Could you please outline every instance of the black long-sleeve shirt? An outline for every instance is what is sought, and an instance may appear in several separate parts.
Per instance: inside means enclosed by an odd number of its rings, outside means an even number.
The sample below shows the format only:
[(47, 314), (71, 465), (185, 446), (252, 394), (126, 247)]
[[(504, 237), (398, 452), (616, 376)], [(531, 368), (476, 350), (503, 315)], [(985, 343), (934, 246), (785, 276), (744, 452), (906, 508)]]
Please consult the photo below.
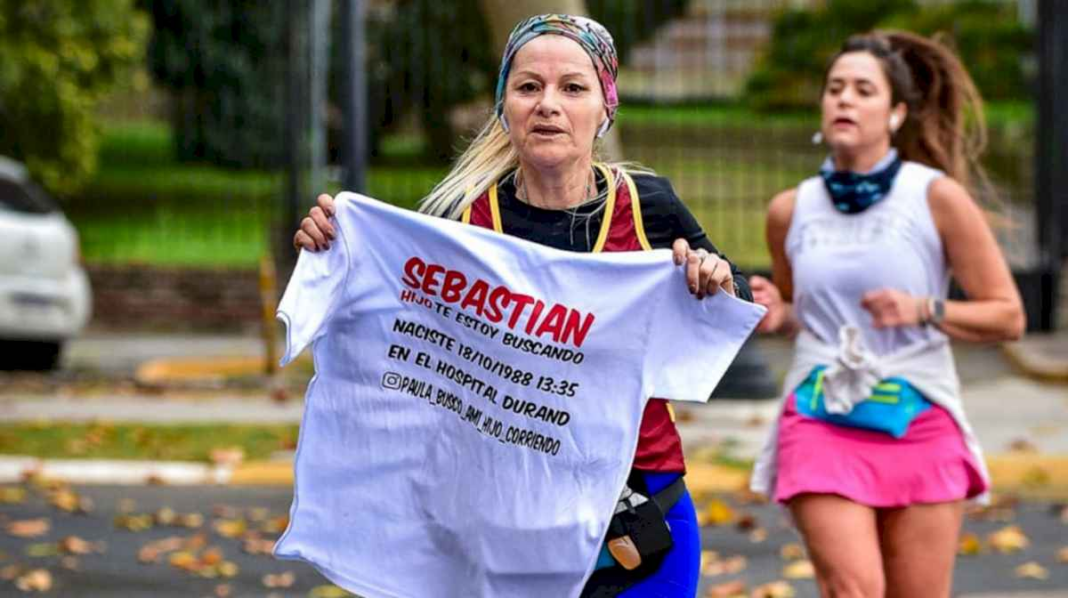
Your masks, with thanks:
[[(535, 207), (517, 199), (512, 177), (505, 177), (498, 187), (498, 197), (504, 233), (559, 249), (580, 252), (590, 252), (595, 244), (603, 219), (603, 211), (597, 202), (569, 210), (551, 210)], [(641, 214), (647, 239), (653, 248), (671, 248), (676, 239), (685, 238), (692, 248), (701, 248), (727, 259), (711, 242), (695, 218), (678, 197), (666, 178), (650, 175), (634, 175), (633, 179), (640, 198)], [(745, 275), (731, 262), (736, 296), (752, 302), (752, 295)], [(598, 172), (598, 186), (603, 190), (605, 183)]]

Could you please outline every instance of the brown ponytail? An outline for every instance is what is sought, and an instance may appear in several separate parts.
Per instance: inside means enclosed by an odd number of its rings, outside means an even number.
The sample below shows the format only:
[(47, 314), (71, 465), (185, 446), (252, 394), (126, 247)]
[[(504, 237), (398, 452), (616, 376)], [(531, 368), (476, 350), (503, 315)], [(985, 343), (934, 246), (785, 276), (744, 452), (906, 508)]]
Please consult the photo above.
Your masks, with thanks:
[(955, 53), (937, 37), (933, 39), (902, 31), (875, 31), (850, 37), (831, 61), (831, 66), (843, 53), (867, 51), (879, 60), (892, 87), (892, 103), (905, 102), (908, 108), (906, 121), (895, 134), (893, 143), (903, 159), (919, 162), (942, 170), (965, 186), (971, 186), (973, 172), (986, 187), (986, 178), (976, 161), (987, 143), (982, 99), (971, 77)]

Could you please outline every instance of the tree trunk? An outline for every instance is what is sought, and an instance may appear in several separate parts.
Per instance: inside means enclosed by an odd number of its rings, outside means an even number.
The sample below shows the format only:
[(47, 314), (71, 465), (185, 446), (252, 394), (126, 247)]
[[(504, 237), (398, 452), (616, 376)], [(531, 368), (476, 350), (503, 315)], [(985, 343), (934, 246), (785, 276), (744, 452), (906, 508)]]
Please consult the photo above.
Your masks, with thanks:
[[(585, 0), (480, 0), (493, 33), (493, 42), (498, 55), (502, 54), (510, 32), (519, 21), (530, 16), (547, 13), (561, 13), (587, 16)], [(624, 159), (617, 129), (614, 127), (601, 139), (604, 158), (611, 161), (619, 161)]]

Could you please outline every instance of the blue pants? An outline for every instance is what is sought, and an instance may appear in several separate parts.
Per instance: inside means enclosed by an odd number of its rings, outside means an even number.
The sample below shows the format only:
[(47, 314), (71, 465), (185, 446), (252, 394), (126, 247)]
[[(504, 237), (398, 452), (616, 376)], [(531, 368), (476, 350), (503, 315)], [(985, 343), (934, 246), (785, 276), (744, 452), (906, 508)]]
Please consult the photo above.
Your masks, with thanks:
[[(697, 592), (700, 570), (701, 541), (694, 504), (688, 490), (678, 500), (665, 516), (670, 528), (673, 545), (658, 569), (650, 575), (617, 595), (621, 598), (693, 598)], [(666, 487), (680, 476), (676, 473), (643, 473), (650, 494), (655, 494)]]

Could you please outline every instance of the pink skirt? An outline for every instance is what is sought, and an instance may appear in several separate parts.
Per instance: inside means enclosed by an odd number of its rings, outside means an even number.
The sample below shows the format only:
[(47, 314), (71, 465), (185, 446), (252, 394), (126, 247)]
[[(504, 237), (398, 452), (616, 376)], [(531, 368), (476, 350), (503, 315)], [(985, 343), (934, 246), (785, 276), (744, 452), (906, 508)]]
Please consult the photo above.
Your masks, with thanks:
[(774, 499), (782, 504), (803, 493), (835, 494), (874, 508), (901, 507), (914, 504), (950, 502), (977, 496), (988, 489), (974, 456), (966, 446), (961, 431), (950, 414), (937, 405), (917, 416), (910, 425), (904, 437), (896, 439), (886, 433), (837, 425), (799, 414), (792, 395), (786, 402), (780, 421), (778, 441), (777, 476)]

